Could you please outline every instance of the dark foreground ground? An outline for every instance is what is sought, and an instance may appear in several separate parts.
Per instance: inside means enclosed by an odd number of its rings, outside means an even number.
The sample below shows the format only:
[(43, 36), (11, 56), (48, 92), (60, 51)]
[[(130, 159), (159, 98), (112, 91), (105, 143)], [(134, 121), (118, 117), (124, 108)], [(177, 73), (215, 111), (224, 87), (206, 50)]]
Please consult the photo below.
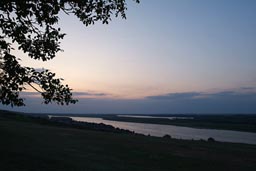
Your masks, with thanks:
[(4, 113), (0, 111), (0, 170), (7, 171), (33, 171), (46, 170), (63, 171), (68, 170), (95, 171), (166, 171), (175, 170), (216, 171), (239, 170), (243, 171), (256, 170), (256, 145), (251, 145), (213, 142), (199, 141), (190, 141), (151, 137), (121, 133), (115, 133), (73, 128), (64, 125), (54, 124), (42, 119), (32, 119), (27, 116), (26, 117)]

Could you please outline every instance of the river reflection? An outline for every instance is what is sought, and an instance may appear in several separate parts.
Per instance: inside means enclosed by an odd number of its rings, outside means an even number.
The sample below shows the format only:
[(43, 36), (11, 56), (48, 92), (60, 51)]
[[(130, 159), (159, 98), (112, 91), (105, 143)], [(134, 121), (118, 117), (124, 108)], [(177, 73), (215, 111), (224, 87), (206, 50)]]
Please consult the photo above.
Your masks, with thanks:
[(194, 117), (179, 117), (181, 116), (177, 117), (166, 117), (162, 116), (160, 117), (152, 116), (148, 116), (144, 115), (146, 116), (138, 115), (117, 115), (117, 117), (121, 117), (136, 118), (149, 118), (164, 119), (168, 119), (172, 120), (179, 119), (194, 119)]
[(127, 129), (134, 132), (143, 134), (161, 137), (167, 134), (171, 135), (171, 137), (179, 139), (192, 139), (197, 140), (202, 139), (206, 140), (210, 137), (214, 138), (216, 141), (229, 142), (245, 143), (250, 144), (256, 144), (256, 133), (243, 132), (237, 131), (222, 130), (206, 129), (198, 129), (185, 127), (166, 125), (153, 124), (135, 123), (127, 122), (113, 121), (105, 120), (101, 118), (81, 117), (69, 117), (73, 119), (73, 120), (80, 121), (96, 123), (102, 123), (106, 124), (111, 125), (118, 128)]

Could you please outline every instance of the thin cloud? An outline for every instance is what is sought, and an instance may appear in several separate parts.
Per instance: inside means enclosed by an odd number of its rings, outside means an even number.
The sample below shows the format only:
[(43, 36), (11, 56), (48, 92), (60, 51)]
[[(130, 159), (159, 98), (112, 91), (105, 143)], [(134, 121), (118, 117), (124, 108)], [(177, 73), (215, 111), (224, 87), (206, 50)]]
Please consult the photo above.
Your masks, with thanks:
[(109, 94), (98, 92), (73, 92), (72, 94), (76, 97), (80, 97), (95, 96), (99, 97), (106, 96)]
[(20, 92), (21, 97), (25, 97), (26, 99), (26, 97), (33, 98), (37, 98), (41, 96), (42, 95), (38, 92), (34, 92), (22, 91), (24, 92)]
[(202, 93), (196, 92), (186, 92), (182, 93), (170, 93), (163, 95), (151, 96), (147, 96), (146, 98), (158, 100), (170, 100), (185, 99), (190, 99), (195, 98), (202, 95)]
[(164, 95), (148, 96), (147, 95), (146, 99), (161, 100), (189, 100), (206, 99), (215, 99), (226, 98), (224, 99), (231, 98), (235, 98), (256, 97), (256, 92), (245, 92), (227, 91), (223, 91), (221, 92), (211, 93), (193, 92), (175, 93), (169, 93)]
[(237, 92), (233, 91), (224, 91), (220, 92), (207, 94), (209, 98), (210, 97), (219, 97), (228, 96), (232, 96), (237, 94)]
[(225, 92), (221, 92), (209, 94), (209, 96), (207, 97), (212, 98), (228, 98), (232, 99), (247, 98), (256, 98), (256, 92), (250, 91), (250, 92), (230, 91), (223, 91)]
[(242, 87), (239, 89), (244, 90), (255, 90), (256, 88), (254, 87)]
[[(95, 92), (72, 92), (72, 93), (75, 99), (76, 98), (80, 98), (95, 97), (104, 97), (109, 95), (105, 93)], [(42, 95), (38, 92), (32, 92), (26, 91), (24, 92), (20, 92), (20, 95), (25, 98), (40, 98), (41, 96)]]
[(46, 70), (45, 68), (35, 68), (35, 71), (40, 72), (42, 72)]

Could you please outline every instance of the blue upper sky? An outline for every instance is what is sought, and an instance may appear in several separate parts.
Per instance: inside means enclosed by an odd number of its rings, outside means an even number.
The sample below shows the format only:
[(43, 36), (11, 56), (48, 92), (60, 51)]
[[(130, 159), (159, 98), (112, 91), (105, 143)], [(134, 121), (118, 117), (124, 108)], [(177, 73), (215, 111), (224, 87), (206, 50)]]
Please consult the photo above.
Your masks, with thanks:
[(23, 111), (38, 112), (44, 112), (113, 113), (219, 113), (256, 113), (256, 19), (256, 0), (251, 0), (142, 0), (139, 5), (128, 0), (127, 20), (114, 19), (109, 25), (96, 24), (87, 28), (73, 16), (60, 15), (59, 25), (67, 35), (61, 45), (65, 51), (49, 62), (35, 62), (19, 52), (14, 52), (22, 57), (23, 64), (40, 68), (48, 68), (64, 79), (73, 88), (80, 100), (79, 104), (66, 107), (46, 106), (41, 105), (40, 100), (31, 93), (23, 94), (27, 99), (27, 107), (14, 109)]

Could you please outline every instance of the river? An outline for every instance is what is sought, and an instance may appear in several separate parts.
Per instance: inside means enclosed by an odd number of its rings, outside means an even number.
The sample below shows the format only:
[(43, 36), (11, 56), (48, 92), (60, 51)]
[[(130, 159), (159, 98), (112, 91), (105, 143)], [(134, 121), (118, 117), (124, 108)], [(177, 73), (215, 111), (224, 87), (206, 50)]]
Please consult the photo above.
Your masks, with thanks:
[(102, 123), (114, 126), (120, 128), (125, 129), (146, 135), (156, 136), (161, 137), (167, 134), (171, 136), (172, 138), (181, 139), (190, 139), (199, 140), (201, 139), (206, 140), (210, 137), (214, 138), (216, 141), (227, 142), (243, 143), (250, 144), (256, 144), (256, 133), (243, 132), (237, 131), (224, 130), (204, 129), (199, 129), (186, 127), (167, 125), (151, 124), (137, 123), (125, 122), (105, 120), (101, 118), (83, 117), (69, 117), (74, 120), (79, 121), (97, 123)]

